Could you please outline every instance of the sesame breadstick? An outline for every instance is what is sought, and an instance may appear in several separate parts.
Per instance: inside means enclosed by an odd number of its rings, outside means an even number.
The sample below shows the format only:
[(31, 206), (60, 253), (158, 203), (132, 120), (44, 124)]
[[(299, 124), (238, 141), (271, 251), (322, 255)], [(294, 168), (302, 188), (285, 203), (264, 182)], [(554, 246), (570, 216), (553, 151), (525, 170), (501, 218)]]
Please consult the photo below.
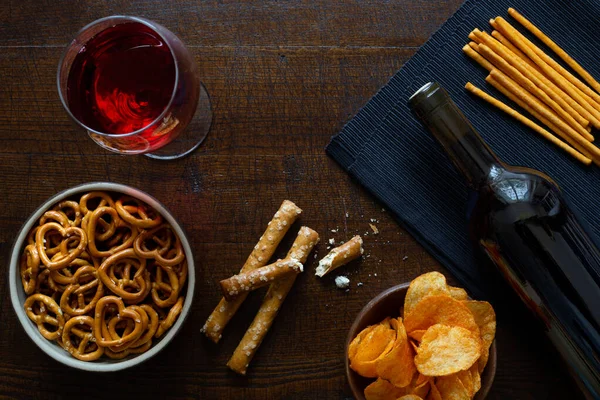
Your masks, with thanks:
[[(273, 282), (270, 287), (253, 321), (235, 350), (227, 365), (231, 370), (241, 375), (245, 375), (247, 370), (248, 366), (271, 326), (288, 293), (291, 289), (296, 279), (296, 274), (286, 278)], [(319, 241), (319, 236), (317, 232), (307, 227), (302, 227), (286, 258), (294, 258), (304, 264), (309, 254), (313, 248)]]
[(357, 235), (347, 242), (342, 245), (332, 249), (328, 255), (321, 259), (317, 268), (315, 275), (322, 277), (328, 273), (348, 263), (353, 260), (358, 258), (362, 255), (364, 251), (362, 247), (363, 241), (361, 237)]
[(271, 264), (254, 270), (249, 272), (244, 272), (221, 281), (220, 285), (224, 296), (227, 301), (231, 301), (242, 294), (270, 284), (275, 280), (297, 274), (303, 271), (303, 266), (297, 259), (291, 258), (289, 259), (279, 260)]
[[(253, 250), (243, 266), (241, 272), (247, 272), (266, 265), (290, 227), (297, 218), (301, 214), (302, 210), (289, 200), (285, 200), (268, 225), (266, 230)], [(237, 311), (247, 296), (247, 292), (237, 297), (234, 301), (229, 302), (223, 297), (217, 306), (208, 318), (201, 331), (210, 339), (216, 343), (221, 339), (222, 333), (226, 325)]]

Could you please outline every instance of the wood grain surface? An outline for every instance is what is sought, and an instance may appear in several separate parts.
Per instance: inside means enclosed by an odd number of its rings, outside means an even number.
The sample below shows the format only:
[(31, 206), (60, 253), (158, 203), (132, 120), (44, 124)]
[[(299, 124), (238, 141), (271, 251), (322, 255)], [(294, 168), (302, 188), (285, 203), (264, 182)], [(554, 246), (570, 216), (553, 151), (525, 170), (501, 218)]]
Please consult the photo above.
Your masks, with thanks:
[[(460, 0), (288, 1), (94, 1), (6, 0), (0, 8), (0, 189), (0, 398), (73, 398), (342, 399), (352, 397), (344, 377), (344, 343), (347, 331), (359, 310), (378, 292), (431, 270), (443, 270), (374, 199), (325, 155), (324, 146), (460, 5)], [(13, 311), (6, 282), (9, 252), (20, 226), (41, 202), (62, 189), (89, 181), (110, 181), (136, 186), (161, 200), (183, 224), (192, 244), (198, 271), (194, 308), (180, 333), (164, 351), (142, 366), (119, 373), (98, 375), (70, 369), (45, 356), (25, 335)], [(58, 99), (55, 76), (60, 53), (79, 28), (95, 19), (114, 14), (136, 15), (155, 20), (175, 32), (190, 47), (212, 100), (215, 120), (206, 142), (188, 158), (170, 162), (155, 161), (142, 156), (122, 156), (104, 151), (68, 118)], [(323, 239), (315, 254), (324, 256), (328, 239), (346, 240), (355, 234), (365, 234), (365, 257), (342, 270), (352, 279), (349, 293), (336, 288), (331, 275), (321, 280), (313, 276), (317, 261), (312, 255), (252, 363), (247, 378), (237, 377), (224, 366), (257, 310), (264, 291), (253, 292), (216, 346), (198, 332), (220, 297), (218, 281), (237, 272), (283, 199), (291, 199), (305, 211), (275, 255), (284, 256), (301, 222), (318, 231)], [(558, 357), (520, 305), (508, 296), (505, 304), (498, 304), (498, 371), (489, 399), (576, 399), (579, 395)], [(369, 220), (375, 219), (380, 235), (370, 234)]]

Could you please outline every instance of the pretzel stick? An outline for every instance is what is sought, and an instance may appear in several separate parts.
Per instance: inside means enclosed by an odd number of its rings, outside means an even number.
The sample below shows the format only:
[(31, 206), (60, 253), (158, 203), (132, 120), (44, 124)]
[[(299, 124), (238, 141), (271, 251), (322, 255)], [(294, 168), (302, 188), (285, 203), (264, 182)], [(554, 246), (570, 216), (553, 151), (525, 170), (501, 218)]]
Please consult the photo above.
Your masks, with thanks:
[(495, 67), (475, 50), (479, 46), (475, 43), (470, 41), (469, 45), (465, 45), (463, 48), (464, 53), (475, 61), (484, 68), (490, 72)]
[(538, 28), (512, 7), (508, 9), (509, 16), (510, 15), (540, 40), (545, 44), (555, 53), (576, 72), (594, 89), (600, 93), (600, 84), (578, 63), (565, 51), (553, 41)]
[[(514, 57), (501, 46), (497, 41), (487, 34), (483, 34), (482, 39), (486, 44), (479, 45), (480, 53), (500, 69), (525, 88), (553, 109), (564, 120), (575, 130), (588, 140), (593, 141), (594, 137), (588, 133), (585, 128), (590, 123), (583, 118), (560, 96), (535, 75), (531, 70), (527, 68), (525, 63)], [(487, 46), (488, 42), (495, 49), (493, 50)]]
[[(511, 43), (512, 48), (506, 47), (502, 48), (518, 60), (523, 60), (527, 62), (527, 64), (523, 66), (529, 71), (529, 73), (534, 75), (551, 89), (555, 95), (560, 96), (580, 117), (589, 122), (595, 127), (600, 127), (600, 120), (596, 119), (593, 115), (584, 108), (576, 101), (550, 80), (543, 74), (538, 66), (534, 63)], [(497, 36), (502, 38), (508, 43), (510, 43), (500, 32), (495, 30), (491, 34), (498, 40)], [(589, 125), (584, 128), (589, 132), (591, 132), (591, 128)], [(573, 117), (579, 120), (577, 116), (570, 112)], [(581, 120), (580, 122), (584, 126), (586, 125)], [(515, 49), (520, 53), (514, 53)], [(482, 35), (487, 35), (484, 31)], [(575, 91), (579, 89), (573, 87)], [(579, 93), (584, 97), (584, 93)], [(571, 85), (569, 81), (567, 84)]]
[[(522, 58), (512, 52), (512, 50), (495, 40), (485, 32), (481, 32), (479, 35), (482, 41), (488, 45), (497, 53), (530, 79), (558, 103), (578, 122), (589, 132), (588, 128), (591, 121), (593, 125), (600, 126), (600, 121), (597, 119), (578, 103), (539, 71), (539, 69), (535, 68), (524, 62)], [(591, 135), (586, 137), (590, 139)]]
[[(542, 69), (550, 79), (554, 75), (558, 79), (562, 79), (563, 90), (566, 92), (583, 107), (589, 112), (593, 114), (597, 121), (600, 121), (600, 97), (593, 91), (571, 74), (523, 35), (511, 25), (503, 19), (502, 26), (494, 20), (489, 21), (497, 30), (502, 30), (506, 36), (509, 31), (537, 56), (536, 64), (544, 63), (548, 69)], [(597, 98), (595, 100), (579, 88), (581, 87), (588, 89), (586, 90)], [(572, 82), (578, 83), (579, 87)], [(595, 125), (596, 129), (600, 127)], [(558, 84), (561, 82), (555, 82)]]
[[(245, 376), (248, 366), (271, 326), (287, 295), (295, 282), (296, 274), (289, 277), (273, 282), (270, 287), (253, 321), (238, 345), (227, 365), (232, 371)], [(286, 258), (295, 258), (304, 264), (310, 252), (319, 240), (319, 235), (313, 230), (307, 227), (302, 227)]]
[(537, 65), (524, 53), (498, 31), (494, 29), (490, 35), (497, 40), (516, 55), (516, 56), (520, 58), (533, 68), (540, 72), (542, 72)]
[[(497, 17), (496, 22), (498, 29), (518, 47), (529, 56), (556, 85), (560, 87), (572, 97), (583, 107), (591, 113), (596, 119), (600, 120), (600, 112), (587, 99), (584, 99), (574, 87), (575, 86), (590, 97), (596, 102), (600, 99), (600, 95), (594, 92), (549, 57), (526, 38), (501, 17)], [(582, 86), (581, 87), (575, 82), (579, 82)]]
[(535, 110), (512, 93), (490, 76), (487, 76), (486, 81), (502, 93), (508, 98), (522, 108), (549, 128), (564, 140), (588, 158), (592, 158), (591, 154), (570, 137), (570, 136), (562, 131), (555, 125)]
[(538, 112), (547, 119), (575, 140), (593, 156), (593, 160), (600, 159), (600, 149), (595, 146), (590, 142), (586, 140), (563, 121), (550, 111), (547, 107), (521, 87), (515, 82), (499, 70), (494, 69), (490, 73), (491, 77)]
[[(594, 137), (587, 132), (578, 122), (544, 91), (541, 87), (553, 94), (553, 96), (561, 101), (561, 103), (568, 106), (566, 102), (559, 96), (551, 90), (532, 74), (528, 75), (536, 81), (535, 83), (512, 66), (505, 59), (501, 57), (484, 44), (480, 44), (479, 49), (482, 55), (490, 61), (503, 72), (509, 76), (530, 93), (534, 95), (549, 106), (572, 128), (587, 140), (593, 141)], [(577, 113), (573, 109), (569, 107), (572, 112)], [(500, 50), (503, 50), (498, 46), (496, 47)], [(504, 55), (509, 56), (506, 52)]]
[(224, 296), (227, 301), (231, 301), (242, 294), (270, 284), (272, 281), (300, 273), (303, 269), (303, 265), (295, 259), (291, 259), (279, 260), (269, 265), (248, 272), (244, 272), (221, 281), (220, 285)]
[(328, 273), (348, 263), (353, 260), (358, 258), (362, 255), (364, 251), (362, 247), (363, 241), (361, 237), (357, 235), (347, 242), (331, 250), (329, 254), (320, 261), (316, 271), (315, 275), (322, 277)]
[[(267, 229), (261, 237), (243, 266), (240, 272), (247, 272), (265, 265), (272, 256), (281, 241), (290, 227), (300, 214), (303, 211), (291, 201), (285, 200), (275, 214), (272, 220), (268, 224)], [(247, 296), (247, 292), (237, 297), (234, 301), (229, 302), (223, 297), (217, 306), (208, 318), (201, 331), (216, 344), (221, 339), (222, 333), (226, 325), (237, 311)]]
[(586, 165), (590, 164), (591, 160), (557, 138), (549, 132), (531, 120), (527, 118), (515, 110), (468, 82), (465, 87), (468, 91), (499, 109), (535, 131), (543, 137), (562, 149), (570, 155)]
[[(532, 50), (549, 66), (565, 78), (564, 82), (593, 108), (596, 110), (600, 109), (600, 95), (590, 89), (582, 82), (565, 69), (558, 63), (541, 49), (533, 43), (526, 37), (513, 27), (511, 24), (504, 20), (505, 27), (501, 28), (499, 24), (493, 19), (489, 22), (494, 28), (499, 30), (506, 29), (512, 29), (513, 33)], [(581, 88), (586, 91), (584, 93)], [(590, 97), (591, 94), (594, 98)]]

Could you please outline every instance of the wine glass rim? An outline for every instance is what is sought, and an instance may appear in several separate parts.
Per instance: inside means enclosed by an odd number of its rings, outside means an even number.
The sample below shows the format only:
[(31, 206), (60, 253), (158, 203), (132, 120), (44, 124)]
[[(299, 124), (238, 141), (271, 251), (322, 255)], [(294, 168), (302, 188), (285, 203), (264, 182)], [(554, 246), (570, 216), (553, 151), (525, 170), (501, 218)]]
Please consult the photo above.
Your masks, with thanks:
[[(59, 97), (63, 106), (71, 118), (79, 125), (91, 133), (107, 137), (117, 137), (121, 138), (138, 135), (149, 128), (154, 126), (161, 122), (171, 107), (174, 100), (179, 82), (179, 69), (178, 62), (173, 49), (168, 39), (158, 30), (162, 29), (168, 30), (167, 28), (147, 19), (141, 17), (122, 15), (112, 15), (95, 20), (89, 23), (80, 29), (66, 47), (59, 61), (57, 75), (57, 85)], [(98, 131), (88, 126), (73, 115), (68, 104), (68, 100), (63, 97), (61, 86), (61, 68), (69, 50), (74, 40), (87, 30), (98, 24), (111, 19), (122, 20), (142, 23), (154, 31), (162, 39), (169, 49), (175, 66), (175, 77), (172, 92), (169, 101), (160, 114), (150, 123), (137, 130), (123, 134), (113, 134)]]

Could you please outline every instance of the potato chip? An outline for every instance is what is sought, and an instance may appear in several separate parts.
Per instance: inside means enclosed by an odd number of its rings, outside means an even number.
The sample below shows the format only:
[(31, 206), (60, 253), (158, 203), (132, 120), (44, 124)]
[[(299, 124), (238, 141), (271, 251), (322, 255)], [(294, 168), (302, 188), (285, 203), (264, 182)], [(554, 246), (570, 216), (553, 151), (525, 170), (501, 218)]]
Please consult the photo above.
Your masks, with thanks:
[(423, 384), (424, 383), (428, 382), (431, 378), (422, 374), (418, 374), (415, 384), (415, 386), (419, 386)]
[(478, 363), (475, 363), (469, 370), (471, 374), (473, 383), (473, 394), (477, 393), (481, 388), (481, 377), (479, 371)]
[(462, 370), (469, 369), (477, 360), (481, 354), (481, 342), (479, 337), (472, 332), (459, 326), (450, 326), (437, 324), (430, 327), (424, 335), (421, 343), (417, 350), (417, 354), (414, 361), (418, 371), (422, 374), (429, 376), (446, 376)]
[(436, 387), (441, 395), (441, 399), (446, 400), (470, 400), (470, 396), (462, 383), (456, 375), (450, 375), (446, 376), (440, 377), (436, 379)]
[(405, 314), (404, 324), (406, 329), (409, 334), (413, 331), (427, 329), (432, 325), (439, 324), (462, 327), (476, 333), (478, 338), (480, 333), (473, 315), (467, 306), (462, 302), (454, 299), (447, 295), (437, 295), (426, 297), (418, 303), (411, 313)]
[(396, 329), (396, 340), (391, 351), (377, 361), (376, 372), (378, 376), (389, 381), (394, 385), (400, 387), (404, 387), (409, 385), (416, 370), (413, 359), (415, 354), (413, 348), (411, 347), (401, 318), (390, 320), (391, 325)]
[(450, 294), (446, 284), (446, 280), (445, 276), (438, 272), (431, 272), (419, 276), (412, 281), (407, 291), (404, 304), (404, 316), (408, 315), (424, 297), (435, 295), (442, 294)]
[(411, 390), (411, 394), (417, 395), (418, 396), (422, 398), (425, 398), (429, 392), (430, 388), (430, 379), (432, 378), (428, 378), (428, 379), (412, 389)]
[(395, 400), (399, 397), (407, 394), (406, 389), (397, 387), (392, 384), (386, 380), (379, 378), (365, 388), (364, 393), (366, 400)]
[[(475, 392), (474, 391), (474, 384), (470, 369), (466, 370), (460, 371), (455, 374), (459, 379), (467, 391), (467, 392), (471, 398)], [(473, 364), (476, 365), (476, 363)]]
[(429, 395), (427, 398), (427, 400), (443, 400), (439, 391), (437, 387), (434, 383), (435, 382), (431, 382), (430, 385), (430, 390)]
[(398, 400), (423, 400), (423, 398), (417, 395), (411, 394), (407, 394), (409, 395), (405, 395), (397, 399)]
[(413, 340), (414, 339), (419, 342), (423, 339), (422, 338), (423, 334), (427, 331), (424, 329), (418, 329), (420, 330), (415, 330), (409, 333), (409, 338), (410, 336)]
[(355, 340), (359, 339), (357, 347), (352, 351), (353, 355), (350, 359), (350, 367), (359, 374), (364, 377), (377, 378), (376, 367), (378, 360), (387, 354), (392, 348), (395, 342), (396, 336), (396, 331), (390, 325), (388, 318), (368, 332), (364, 337), (360, 338), (360, 333)]
[(450, 296), (457, 300), (463, 301), (464, 300), (468, 300), (468, 296), (467, 292), (463, 289), (458, 287), (448, 286), (448, 288)]
[(348, 356), (351, 361), (356, 355), (358, 348), (358, 346), (361, 342), (366, 336), (370, 332), (378, 326), (376, 325), (371, 325), (364, 329), (353, 339), (348, 348)]
[(471, 312), (479, 328), (482, 342), (482, 355), (479, 361), (479, 371), (482, 372), (487, 362), (489, 355), (489, 349), (494, 339), (496, 330), (496, 315), (490, 303), (483, 301), (465, 301), (464, 303)]

